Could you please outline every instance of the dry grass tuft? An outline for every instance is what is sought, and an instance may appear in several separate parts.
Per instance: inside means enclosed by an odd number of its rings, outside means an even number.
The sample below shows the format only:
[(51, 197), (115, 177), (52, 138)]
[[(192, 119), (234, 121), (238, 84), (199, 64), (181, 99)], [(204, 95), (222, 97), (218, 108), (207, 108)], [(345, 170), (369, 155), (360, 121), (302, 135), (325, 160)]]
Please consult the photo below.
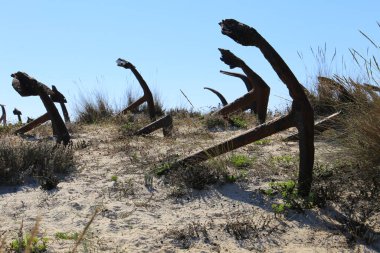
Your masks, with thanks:
[(79, 123), (92, 124), (106, 121), (106, 120), (111, 118), (114, 114), (114, 111), (110, 103), (105, 95), (100, 92), (94, 92), (91, 96), (87, 96), (81, 95), (79, 103), (76, 106), (75, 110), (77, 117), (76, 121)]

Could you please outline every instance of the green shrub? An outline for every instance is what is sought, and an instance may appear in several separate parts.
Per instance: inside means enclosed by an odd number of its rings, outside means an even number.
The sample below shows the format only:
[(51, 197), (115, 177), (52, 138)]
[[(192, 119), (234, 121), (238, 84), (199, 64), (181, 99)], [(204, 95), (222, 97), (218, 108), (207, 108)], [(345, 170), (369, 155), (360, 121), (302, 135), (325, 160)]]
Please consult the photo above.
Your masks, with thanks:
[(230, 118), (231, 125), (238, 128), (246, 129), (248, 126), (248, 124), (246, 120), (242, 117), (238, 115), (235, 115)]

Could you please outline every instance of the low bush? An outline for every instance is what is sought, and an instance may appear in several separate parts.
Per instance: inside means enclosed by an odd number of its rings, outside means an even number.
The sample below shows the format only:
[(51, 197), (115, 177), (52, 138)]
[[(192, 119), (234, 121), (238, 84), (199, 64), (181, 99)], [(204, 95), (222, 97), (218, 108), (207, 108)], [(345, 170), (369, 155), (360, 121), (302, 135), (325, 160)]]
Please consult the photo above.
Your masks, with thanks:
[(64, 175), (74, 170), (74, 157), (72, 148), (54, 144), (49, 142), (32, 142), (16, 141), (8, 139), (2, 139), (0, 142), (0, 184), (21, 184), (31, 178), (37, 181), (44, 189), (52, 189), (59, 183), (58, 175)]

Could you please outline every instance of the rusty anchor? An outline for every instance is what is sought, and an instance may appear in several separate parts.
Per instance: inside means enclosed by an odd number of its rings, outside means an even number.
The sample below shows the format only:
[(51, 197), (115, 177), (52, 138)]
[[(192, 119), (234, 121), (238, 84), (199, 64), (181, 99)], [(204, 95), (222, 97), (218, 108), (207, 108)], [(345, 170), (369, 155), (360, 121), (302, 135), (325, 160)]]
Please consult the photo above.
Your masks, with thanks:
[(151, 123), (134, 133), (136, 135), (146, 135), (162, 127), (164, 136), (172, 136), (173, 122), (172, 118), (169, 114), (156, 120), (156, 111), (152, 93), (149, 87), (141, 75), (133, 64), (123, 59), (119, 58), (116, 62), (118, 66), (122, 67), (126, 69), (130, 69), (138, 81), (143, 90), (144, 95), (140, 98), (121, 111), (121, 114), (125, 114), (126, 112), (136, 110), (142, 103), (147, 102), (149, 114), (152, 123)]
[(236, 56), (228, 50), (222, 49), (218, 49), (221, 53), (221, 60), (228, 65), (229, 65), (231, 69), (237, 67), (242, 69), (245, 75), (231, 72), (221, 71), (221, 73), (232, 76), (240, 78), (245, 83), (248, 93), (222, 108), (213, 114), (219, 114), (225, 116), (232, 113), (236, 111), (250, 109), (256, 114), (260, 123), (264, 123), (266, 119), (267, 109), (269, 100), (270, 88), (262, 78), (256, 73), (242, 60)]
[(4, 128), (6, 125), (6, 114), (5, 105), (1, 104), (0, 105), (2, 112), (2, 116), (0, 117), (0, 121), (4, 122), (3, 123)]
[(21, 111), (20, 111), (16, 108), (14, 108), (13, 113), (15, 115), (18, 117), (18, 122), (21, 123), (22, 123), (21, 115), (22, 115)]
[(52, 90), (42, 83), (31, 77), (27, 74), (23, 72), (18, 72), (11, 75), (13, 78), (12, 85), (15, 90), (23, 97), (28, 96), (39, 96), (45, 107), (48, 112), (38, 118), (15, 131), (15, 134), (22, 134), (33, 129), (46, 121), (51, 120), (52, 124), (53, 134), (57, 139), (57, 143), (62, 143), (66, 146), (70, 140), (70, 136), (64, 122), (61, 117), (57, 109), (54, 104), (54, 102), (64, 103), (66, 101), (61, 93), (57, 94)]
[(138, 81), (143, 90), (144, 95), (140, 98), (128, 106), (127, 108), (123, 109), (121, 113), (124, 114), (129, 111), (132, 111), (137, 108), (146, 101), (148, 106), (149, 116), (153, 122), (156, 118), (156, 114), (154, 102), (152, 93), (149, 88), (147, 84), (141, 75), (133, 64), (127, 61), (120, 58), (116, 61), (116, 62), (118, 66), (122, 67), (126, 69), (130, 69)]
[[(228, 36), (241, 45), (258, 47), (264, 56), (272, 66), (279, 77), (288, 88), (290, 96), (293, 100), (291, 110), (289, 114), (260, 125), (237, 136), (181, 159), (173, 163), (168, 170), (173, 169), (177, 169), (183, 166), (190, 166), (220, 155), (271, 135), (287, 129), (291, 127), (296, 127), (299, 132), (299, 140), (300, 160), (298, 182), (298, 191), (301, 196), (308, 196), (311, 188), (313, 175), (314, 153), (314, 113), (311, 105), (302, 87), (290, 69), (281, 57), (269, 43), (253, 28), (239, 22), (233, 19), (226, 19), (221, 22), (222, 33)], [(254, 97), (250, 91), (244, 96), (235, 102), (240, 105), (249, 105), (249, 101)], [(240, 60), (228, 62), (228, 58), (225, 58), (231, 67), (245, 67)]]

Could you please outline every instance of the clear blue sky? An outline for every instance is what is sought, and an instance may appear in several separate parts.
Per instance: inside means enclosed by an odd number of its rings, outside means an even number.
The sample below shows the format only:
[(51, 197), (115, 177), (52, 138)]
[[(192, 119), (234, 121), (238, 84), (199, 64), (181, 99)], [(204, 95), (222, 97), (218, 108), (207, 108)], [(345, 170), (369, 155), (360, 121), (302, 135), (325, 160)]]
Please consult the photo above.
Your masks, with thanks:
[[(218, 70), (229, 70), (220, 60), (219, 47), (228, 49), (247, 62), (271, 87), (270, 108), (279, 108), (287, 102), (277, 96), (288, 98), (288, 91), (256, 48), (244, 48), (220, 33), (218, 22), (226, 18), (234, 18), (257, 29), (280, 54), (294, 72), (301, 83), (308, 83), (308, 78), (317, 72), (316, 62), (309, 49), (326, 46), (330, 58), (336, 48), (339, 60), (343, 55), (348, 65), (352, 63), (348, 49), (353, 48), (363, 53), (371, 45), (359, 32), (359, 28), (379, 42), (380, 30), (376, 22), (380, 20), (380, 0), (346, 1), (331, 0), (309, 1), (256, 1), (252, 0), (220, 1), (190, 1), (168, 0), (157, 1), (97, 0), (24, 0), (0, 1), (0, 103), (6, 104), (10, 121), (16, 121), (11, 112), (15, 106), (23, 112), (23, 116), (37, 116), (45, 112), (42, 103), (38, 98), (29, 97), (23, 98), (12, 88), (10, 74), (22, 70), (48, 86), (56, 85), (67, 98), (71, 113), (80, 93), (96, 90), (106, 93), (113, 103), (120, 103), (127, 89), (141, 91), (138, 83), (128, 70), (117, 67), (115, 61), (119, 57), (131, 61), (137, 68), (153, 90), (159, 92), (166, 107), (187, 106), (187, 102), (179, 90), (183, 90), (197, 109), (204, 110), (219, 103), (218, 97), (202, 88), (207, 86), (217, 89), (231, 102), (245, 93), (245, 87), (240, 80), (220, 74)], [(332, 65), (332, 71), (341, 71), (340, 60)], [(302, 61), (297, 53), (304, 55)]]

